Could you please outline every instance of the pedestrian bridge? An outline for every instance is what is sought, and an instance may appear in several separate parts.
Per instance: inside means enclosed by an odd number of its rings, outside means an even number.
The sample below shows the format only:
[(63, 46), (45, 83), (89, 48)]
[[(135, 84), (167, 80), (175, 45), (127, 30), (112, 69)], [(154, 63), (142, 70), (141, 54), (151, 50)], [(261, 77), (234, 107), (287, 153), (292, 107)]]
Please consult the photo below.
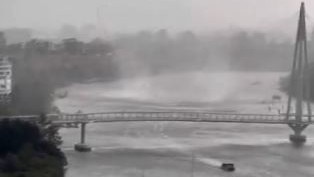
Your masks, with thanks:
[[(48, 114), (44, 118), (53, 124), (62, 126), (63, 127), (77, 127), (81, 124), (81, 137), (80, 143), (75, 145), (75, 149), (79, 151), (88, 151), (92, 149), (85, 144), (86, 129), (86, 125), (90, 123), (103, 123), (126, 122), (134, 122), (157, 121), (190, 122), (226, 123), (241, 123), (264, 124), (282, 124), (289, 125), (294, 131), (297, 126), (297, 139), (291, 135), (290, 140), (295, 143), (296, 142), (301, 144), (305, 142), (305, 136), (299, 134), (308, 126), (314, 123), (312, 120), (312, 116), (304, 115), (299, 119), (295, 114), (245, 114), (218, 112), (205, 112), (181, 111), (175, 110), (171, 111), (149, 111), (137, 112), (114, 112), (71, 114)], [(29, 116), (24, 116), (0, 117), (0, 120), (6, 118), (35, 122), (40, 122), (43, 117), (36, 115), (31, 115)]]
[[(238, 114), (234, 113), (196, 112), (170, 111), (168, 112), (109, 112), (99, 113), (77, 114), (70, 114), (48, 115), (48, 119), (52, 121), (53, 123), (58, 124), (85, 123), (117, 122), (144, 121), (171, 121), (194, 122), (205, 122), (240, 123), (269, 124), (287, 124), (295, 122), (295, 114), (290, 114), (288, 120), (286, 114)], [(311, 117), (304, 115), (302, 123), (305, 124), (310, 124), (314, 123), (314, 121), (311, 121)]]
[[(246, 114), (217, 112), (213, 112), (173, 111), (167, 111), (163, 112), (159, 111), (152, 111), (150, 112), (146, 111), (144, 112), (113, 112), (91, 113), (69, 114), (50, 114), (46, 115), (47, 120), (51, 121), (53, 124), (62, 125), (72, 124), (89, 123), (95, 123), (118, 122), (132, 122), (155, 121), (166, 121), (189, 122), (201, 122), (242, 123), (265, 124), (291, 124), (295, 123), (302, 124), (306, 125), (313, 124), (312, 117), (314, 116), (303, 115), (302, 121), (297, 121), (295, 118), (295, 114), (289, 114), (289, 116), (286, 114)], [(17, 119), (29, 121), (40, 121), (40, 115), (29, 115), (27, 116), (22, 116), (0, 117), (0, 119), (8, 118), (13, 119)]]

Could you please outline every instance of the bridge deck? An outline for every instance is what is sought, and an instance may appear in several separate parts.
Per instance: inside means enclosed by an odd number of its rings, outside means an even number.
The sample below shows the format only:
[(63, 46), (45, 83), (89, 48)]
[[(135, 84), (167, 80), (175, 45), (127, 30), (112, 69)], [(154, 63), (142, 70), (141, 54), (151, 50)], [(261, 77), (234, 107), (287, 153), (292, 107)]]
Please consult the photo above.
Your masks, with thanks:
[[(140, 121), (174, 121), (197, 122), (215, 122), (238, 123), (248, 123), (271, 124), (283, 124), (294, 123), (295, 121), (292, 114), (290, 116), (291, 119), (288, 122), (286, 119), (286, 115), (282, 114), (278, 115), (260, 114), (242, 114), (220, 113), (196, 112), (107, 112), (103, 113), (77, 114), (66, 114), (50, 116), (55, 123), (68, 123), (91, 122), (117, 122)], [(302, 120), (304, 124), (311, 124), (314, 122), (308, 120), (308, 116), (304, 116)]]
[[(289, 120), (286, 120), (286, 114), (245, 114), (223, 113), (201, 112), (105, 112), (103, 113), (75, 114), (49, 114), (47, 118), (53, 122), (53, 123), (58, 124), (83, 123), (83, 122), (90, 123), (113, 122), (119, 122), (142, 121), (166, 121), (201, 122), (243, 123), (268, 124), (291, 124), (296, 123), (294, 114), (290, 114)], [(13, 116), (8, 118), (27, 120), (31, 121), (35, 121), (39, 119), (39, 115), (31, 115), (27, 116)], [(313, 124), (314, 121), (309, 121), (309, 117), (305, 115), (302, 120), (302, 124)], [(0, 117), (1, 119), (5, 117)]]

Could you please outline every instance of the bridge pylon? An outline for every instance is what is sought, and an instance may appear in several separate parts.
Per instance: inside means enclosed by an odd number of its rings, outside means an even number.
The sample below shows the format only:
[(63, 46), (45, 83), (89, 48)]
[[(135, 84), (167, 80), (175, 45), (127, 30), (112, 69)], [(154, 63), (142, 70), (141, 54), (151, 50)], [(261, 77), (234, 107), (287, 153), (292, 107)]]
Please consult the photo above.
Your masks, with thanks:
[[(294, 134), (290, 135), (290, 141), (296, 145), (303, 145), (306, 141), (306, 136), (302, 135), (302, 131), (308, 126), (311, 121), (311, 113), (312, 115), (310, 104), (310, 83), (309, 85), (310, 78), (308, 65), (307, 44), (306, 26), (305, 15), (305, 9), (304, 2), (301, 3), (297, 32), (294, 52), (293, 63), (290, 78), (288, 96), (288, 103), (287, 107), (286, 120), (289, 126), (294, 132)], [(292, 101), (296, 102), (295, 103), (295, 112), (291, 112)], [(294, 97), (292, 100), (292, 95)]]

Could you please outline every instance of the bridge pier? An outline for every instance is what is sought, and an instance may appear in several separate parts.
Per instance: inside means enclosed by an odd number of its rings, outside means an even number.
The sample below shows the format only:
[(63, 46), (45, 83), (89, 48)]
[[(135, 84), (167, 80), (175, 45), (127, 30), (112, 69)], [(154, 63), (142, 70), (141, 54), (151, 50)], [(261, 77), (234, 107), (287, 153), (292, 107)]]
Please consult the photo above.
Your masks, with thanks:
[(81, 123), (81, 132), (80, 143), (76, 144), (75, 143), (74, 149), (79, 152), (87, 152), (91, 151), (91, 147), (86, 144), (85, 142), (86, 126), (86, 124), (88, 123), (85, 122)]
[(298, 146), (302, 146), (306, 141), (306, 136), (304, 135), (302, 135), (303, 130), (309, 125), (303, 124), (289, 124), (289, 126), (294, 132), (294, 134), (291, 134), (289, 138), (291, 143), (293, 143), (293, 145)]

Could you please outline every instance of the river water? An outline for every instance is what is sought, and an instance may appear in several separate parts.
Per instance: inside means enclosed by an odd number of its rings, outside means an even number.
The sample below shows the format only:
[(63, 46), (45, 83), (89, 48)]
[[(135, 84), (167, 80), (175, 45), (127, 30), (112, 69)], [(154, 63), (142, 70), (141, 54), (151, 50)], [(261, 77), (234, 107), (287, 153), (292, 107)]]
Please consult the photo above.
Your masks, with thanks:
[[(278, 177), (282, 176), (289, 177), (309, 177), (314, 176), (314, 127), (308, 127), (305, 132), (308, 141), (303, 148), (294, 148), (287, 139), (291, 131), (286, 125), (264, 125), (213, 123), (148, 122), (120, 123), (87, 124), (87, 143), (94, 148), (91, 153), (78, 153), (73, 150), (73, 145), (79, 141), (80, 129), (61, 129), (64, 142), (63, 147), (69, 162), (69, 168), (67, 172), (67, 177), (103, 177), (107, 176), (114, 177), (158, 177), (162, 176), (173, 177), (205, 176), (218, 177)], [(91, 112), (114, 111), (156, 110), (178, 109), (250, 113), (259, 113), (278, 114), (285, 111), (286, 95), (279, 91), (278, 80), (287, 73), (271, 72), (218, 72), (214, 73), (196, 72), (127, 79), (109, 83), (76, 84), (67, 88), (69, 95), (64, 99), (56, 100), (56, 104), (63, 112), (72, 113), (79, 110), (86, 113)], [(234, 173), (223, 172), (218, 167), (221, 162), (233, 162), (237, 168)], [(282, 100), (272, 100), (273, 95), (280, 95)]]

